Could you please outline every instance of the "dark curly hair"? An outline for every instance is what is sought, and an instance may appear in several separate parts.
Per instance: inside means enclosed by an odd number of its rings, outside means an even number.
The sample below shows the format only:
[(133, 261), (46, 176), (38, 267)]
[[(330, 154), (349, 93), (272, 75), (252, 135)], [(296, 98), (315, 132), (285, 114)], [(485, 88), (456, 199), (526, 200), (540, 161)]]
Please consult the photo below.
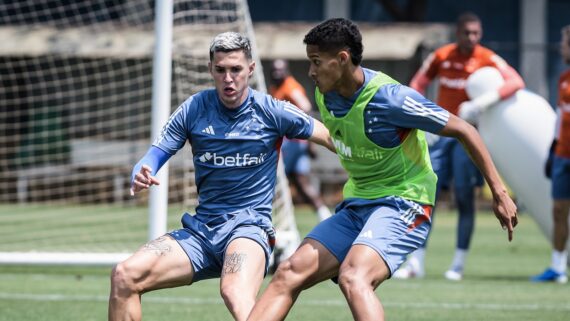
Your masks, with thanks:
[(343, 49), (347, 48), (351, 56), (351, 60), (354, 65), (359, 65), (362, 60), (363, 45), (362, 44), (362, 37), (357, 25), (351, 21), (343, 18), (335, 18), (324, 21), (310, 30), (305, 36), (303, 42), (307, 45), (317, 45), (320, 51), (329, 52), (337, 52)]

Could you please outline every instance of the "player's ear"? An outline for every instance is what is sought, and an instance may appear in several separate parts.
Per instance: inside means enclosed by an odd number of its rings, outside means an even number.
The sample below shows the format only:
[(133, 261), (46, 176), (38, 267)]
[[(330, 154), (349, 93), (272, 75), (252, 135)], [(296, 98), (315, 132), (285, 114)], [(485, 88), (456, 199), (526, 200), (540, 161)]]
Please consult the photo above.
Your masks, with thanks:
[(208, 63), (208, 69), (211, 74), (212, 72), (212, 63), (210, 60)]
[(249, 77), (252, 77), (253, 75), (253, 74), (255, 67), (255, 61), (252, 60), (251, 63), (250, 62), (248, 69), (249, 67)]
[(350, 60), (350, 55), (348, 51), (346, 50), (340, 50), (337, 56), (341, 65), (346, 65)]

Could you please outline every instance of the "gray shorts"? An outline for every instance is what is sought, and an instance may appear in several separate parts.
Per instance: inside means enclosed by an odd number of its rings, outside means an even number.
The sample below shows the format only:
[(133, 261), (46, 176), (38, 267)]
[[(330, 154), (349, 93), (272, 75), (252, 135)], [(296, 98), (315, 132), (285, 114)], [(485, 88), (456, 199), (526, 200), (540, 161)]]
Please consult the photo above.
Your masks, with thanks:
[(249, 212), (244, 211), (232, 216), (226, 221), (213, 225), (204, 223), (187, 213), (183, 215), (182, 220), (183, 228), (167, 233), (177, 241), (188, 256), (192, 264), (194, 271), (194, 275), (193, 282), (207, 279), (220, 277), (226, 250), (231, 241), (238, 238), (248, 238), (258, 243), (263, 249), (265, 253), (266, 263), (266, 274), (268, 267), (269, 259), (272, 252), (275, 241), (275, 234), (270, 222), (266, 218), (253, 215)]
[(334, 255), (341, 264), (353, 244), (363, 244), (375, 250), (386, 263), (392, 275), (405, 260), (407, 255), (421, 246), (425, 241), (431, 227), (431, 206), (423, 205), (397, 197), (386, 197), (374, 200), (355, 199), (348, 199), (337, 205), (336, 214), (318, 224), (306, 237), (318, 241)]

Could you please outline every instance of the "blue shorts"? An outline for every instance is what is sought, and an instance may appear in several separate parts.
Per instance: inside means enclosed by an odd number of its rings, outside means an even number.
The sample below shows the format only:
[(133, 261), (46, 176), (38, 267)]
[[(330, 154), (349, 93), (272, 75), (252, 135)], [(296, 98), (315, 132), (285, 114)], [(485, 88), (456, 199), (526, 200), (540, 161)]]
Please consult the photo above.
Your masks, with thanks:
[(306, 141), (284, 139), (283, 143), (281, 148), (283, 157), (285, 172), (287, 175), (296, 174), (294, 173), (307, 175), (310, 171), (310, 159), (308, 151), (309, 146)]
[(483, 186), (484, 181), (482, 175), (470, 158), (459, 141), (454, 138), (440, 136), (430, 145), (429, 150), (432, 167), (438, 178), (438, 185), (444, 188), (448, 188), (452, 179), (456, 188)]
[(415, 202), (391, 196), (374, 200), (356, 199), (348, 199), (339, 204), (336, 209), (336, 214), (320, 223), (308, 234), (307, 238), (315, 239), (325, 246), (340, 262), (344, 260), (352, 245), (359, 244), (366, 245), (375, 250), (387, 264), (392, 275), (405, 260), (407, 255), (421, 246), (425, 241), (431, 226), (431, 206), (424, 206)]
[(552, 197), (557, 200), (564, 199), (570, 199), (570, 159), (556, 156), (554, 156), (552, 167)]
[(275, 243), (275, 233), (269, 219), (260, 215), (255, 215), (254, 211), (243, 211), (230, 215), (224, 220), (224, 215), (220, 215), (220, 219), (213, 223), (204, 223), (195, 217), (187, 213), (182, 216), (182, 222), (183, 228), (167, 233), (177, 241), (188, 256), (192, 264), (194, 271), (194, 275), (193, 282), (207, 279), (220, 277), (225, 253), (228, 245), (235, 239), (240, 238), (248, 238), (258, 243), (263, 249), (265, 253), (266, 263), (266, 274), (268, 269), (269, 259)]

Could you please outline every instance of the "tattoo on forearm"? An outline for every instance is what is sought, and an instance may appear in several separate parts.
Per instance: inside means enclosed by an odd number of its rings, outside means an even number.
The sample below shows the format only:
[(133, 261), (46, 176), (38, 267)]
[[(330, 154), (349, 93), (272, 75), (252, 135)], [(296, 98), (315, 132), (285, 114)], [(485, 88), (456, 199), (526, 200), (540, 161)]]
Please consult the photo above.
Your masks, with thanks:
[(166, 239), (167, 241), (169, 239), (165, 236), (162, 236), (158, 238), (149, 242), (143, 246), (142, 251), (150, 252), (154, 252), (157, 256), (162, 256), (166, 254), (172, 250), (171, 246), (166, 243)]
[(222, 275), (231, 273), (235, 273), (239, 272), (244, 264), (246, 258), (246, 254), (240, 253), (230, 253), (228, 254), (227, 254), (224, 261), (224, 265), (222, 271)]

